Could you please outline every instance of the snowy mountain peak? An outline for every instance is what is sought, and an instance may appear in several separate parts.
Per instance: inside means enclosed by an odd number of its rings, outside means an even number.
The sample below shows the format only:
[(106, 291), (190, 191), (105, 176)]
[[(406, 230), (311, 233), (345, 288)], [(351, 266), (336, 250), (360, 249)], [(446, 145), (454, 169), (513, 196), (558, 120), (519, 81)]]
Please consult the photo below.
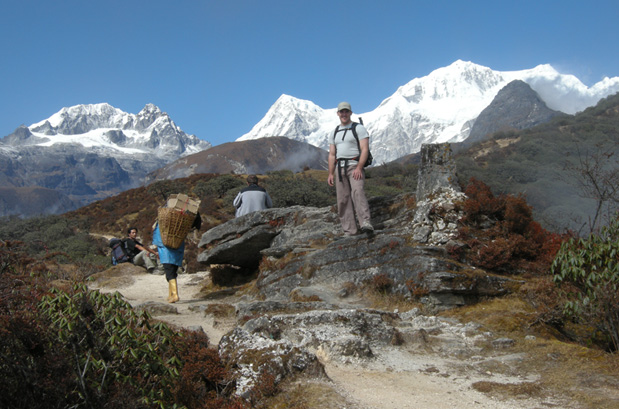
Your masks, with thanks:
[(75, 106), (62, 108), (60, 111), (54, 114), (48, 119), (32, 125), (28, 128), (34, 129), (48, 122), (51, 127), (56, 128), (62, 128), (63, 124), (74, 121), (77, 118), (85, 117), (96, 118), (98, 122), (103, 118), (107, 119), (116, 116), (121, 116), (123, 112), (106, 103), (102, 103), (98, 104), (78, 105)]
[(138, 116), (143, 116), (161, 114), (161, 110), (155, 105), (151, 103), (149, 103), (145, 105), (145, 106), (138, 114)]
[[(576, 113), (596, 104), (600, 99), (619, 91), (619, 77), (606, 78), (589, 88), (573, 75), (561, 74), (549, 64), (541, 64), (531, 69), (518, 71), (497, 71), (468, 61), (458, 60), (448, 66), (436, 69), (426, 76), (414, 79), (399, 88), (372, 111), (361, 114), (371, 136), (371, 150), (377, 163), (386, 162), (419, 151), (423, 143), (458, 142), (466, 139), (475, 120), (482, 110), (488, 106), (501, 89), (514, 80), (523, 80), (537, 93), (550, 109), (570, 114)], [(323, 109), (309, 101), (300, 100), (283, 94), (269, 110), (263, 119), (254, 126), (251, 131), (236, 140), (246, 140), (274, 136), (283, 136), (308, 143), (324, 149), (328, 148), (328, 136), (338, 122), (334, 109)]]
[[(19, 136), (20, 144), (35, 146), (52, 146), (58, 144), (69, 144), (98, 150), (110, 156), (141, 153), (152, 155), (168, 161), (209, 148), (211, 144), (192, 135), (187, 135), (171, 120), (167, 113), (163, 112), (154, 104), (148, 104), (136, 115), (127, 113), (106, 103), (80, 105), (64, 108), (47, 119), (27, 127), (33, 137), (26, 138)], [(10, 135), (3, 141), (9, 144), (19, 139)]]
[(277, 100), (269, 110), (264, 118), (252, 128), (250, 132), (237, 139), (239, 141), (256, 139), (267, 136), (285, 136), (291, 139), (302, 141), (312, 140), (309, 143), (320, 147), (318, 139), (323, 137), (321, 126), (326, 119), (326, 115), (324, 110), (310, 101), (298, 99), (283, 93)]
[(289, 109), (293, 111), (293, 115), (296, 114), (315, 113), (321, 111), (322, 109), (312, 102), (310, 101), (300, 99), (284, 94), (282, 94), (275, 103), (270, 109), (276, 111), (282, 109)]

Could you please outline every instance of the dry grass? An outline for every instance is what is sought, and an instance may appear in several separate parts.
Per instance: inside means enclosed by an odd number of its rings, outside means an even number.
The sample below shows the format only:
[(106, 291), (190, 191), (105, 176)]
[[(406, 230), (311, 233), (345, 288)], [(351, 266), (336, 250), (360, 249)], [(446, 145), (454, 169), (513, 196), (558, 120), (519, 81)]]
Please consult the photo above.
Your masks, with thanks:
[(389, 293), (380, 292), (375, 290), (369, 286), (364, 286), (364, 289), (357, 289), (358, 294), (368, 303), (370, 308), (386, 311), (392, 311), (397, 310), (401, 312), (404, 311), (408, 311), (414, 308), (424, 309), (424, 305), (421, 303), (405, 297), (401, 295), (396, 295)]
[(583, 408), (598, 409), (614, 409), (619, 407), (619, 354), (610, 354), (601, 350), (559, 340), (553, 336), (552, 330), (540, 325), (533, 325), (537, 315), (530, 305), (515, 294), (506, 297), (489, 300), (474, 305), (443, 312), (441, 315), (456, 318), (463, 322), (478, 322), (497, 337), (504, 336), (516, 341), (512, 351), (526, 354), (527, 358), (518, 363), (516, 371), (523, 374), (535, 373), (540, 375), (540, 380), (535, 384), (526, 383), (518, 384), (501, 384), (489, 382), (479, 382), (473, 385), (478, 390), (496, 397), (511, 398), (551, 396), (563, 397), (580, 403)]
[(502, 298), (496, 298), (470, 306), (466, 306), (455, 309), (445, 311), (440, 315), (456, 318), (464, 322), (476, 322), (488, 327), (491, 331), (499, 332), (507, 336), (511, 336), (524, 339), (526, 335), (532, 334), (530, 327), (535, 318), (535, 312), (533, 308), (521, 299), (514, 295), (510, 295)]
[(541, 386), (536, 383), (527, 382), (516, 384), (504, 384), (493, 382), (481, 381), (473, 384), (472, 387), (478, 391), (501, 399), (514, 398), (543, 398), (545, 394)]
[(312, 295), (305, 295), (300, 291), (296, 289), (290, 293), (290, 300), (296, 302), (318, 302), (323, 301), (319, 296), (314, 294)]
[(98, 287), (103, 288), (116, 288), (127, 287), (131, 285), (135, 282), (134, 275), (141, 274), (146, 274), (146, 272), (143, 268), (135, 266), (130, 263), (124, 263), (112, 267), (99, 273), (94, 274), (89, 277), (89, 281), (95, 282)]
[(261, 402), (259, 408), (264, 409), (328, 409), (354, 407), (351, 402), (347, 402), (345, 398), (336, 391), (332, 383), (326, 380), (316, 379), (300, 379), (282, 382), (279, 386), (280, 392), (276, 395)]
[(221, 303), (212, 304), (208, 305), (204, 312), (205, 316), (210, 315), (214, 316), (216, 318), (234, 318), (236, 310), (234, 306), (229, 304)]

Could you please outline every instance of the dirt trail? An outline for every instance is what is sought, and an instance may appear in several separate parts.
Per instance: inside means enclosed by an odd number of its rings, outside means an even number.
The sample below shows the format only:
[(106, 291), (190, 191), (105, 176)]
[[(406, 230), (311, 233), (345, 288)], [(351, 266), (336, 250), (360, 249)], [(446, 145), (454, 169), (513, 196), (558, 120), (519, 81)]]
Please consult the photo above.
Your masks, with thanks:
[[(429, 354), (403, 350), (400, 355), (371, 365), (345, 365), (333, 362), (319, 351), (316, 352), (335, 388), (350, 404), (345, 409), (391, 409), (422, 408), (445, 409), (457, 408), (462, 409), (514, 409), (541, 408), (551, 403), (530, 400), (500, 401), (475, 390), (470, 386), (476, 379), (461, 372), (465, 369), (450, 371), (446, 362), (442, 365), (437, 356)], [(198, 307), (210, 302), (199, 298), (198, 294), (207, 275), (204, 271), (196, 274), (178, 276), (178, 283), (180, 301), (174, 304), (178, 314), (157, 315), (157, 318), (174, 325), (187, 328), (200, 327), (206, 332), (212, 344), (216, 345), (224, 334), (234, 327), (234, 322), (219, 321), (211, 316), (206, 316)], [(119, 288), (99, 287), (102, 292), (119, 291), (128, 302), (134, 306), (149, 302), (161, 303), (167, 305), (168, 287), (164, 277), (145, 273), (133, 276), (133, 283)], [(459, 363), (464, 368), (466, 362)]]

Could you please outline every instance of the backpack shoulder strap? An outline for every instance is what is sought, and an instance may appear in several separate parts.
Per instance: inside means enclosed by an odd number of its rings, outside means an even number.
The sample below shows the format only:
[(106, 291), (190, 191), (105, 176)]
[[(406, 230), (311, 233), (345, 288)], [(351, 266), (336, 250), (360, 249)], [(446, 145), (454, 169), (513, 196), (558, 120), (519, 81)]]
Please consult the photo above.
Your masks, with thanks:
[(361, 153), (361, 149), (359, 140), (358, 135), (356, 130), (356, 126), (360, 124), (356, 122), (353, 122), (351, 126), (351, 128), (353, 135), (355, 138), (358, 146), (359, 154)]
[(356, 130), (356, 126), (360, 124), (356, 122), (352, 122), (351, 127), (351, 128), (353, 135), (357, 141), (358, 144), (359, 142), (358, 135)]

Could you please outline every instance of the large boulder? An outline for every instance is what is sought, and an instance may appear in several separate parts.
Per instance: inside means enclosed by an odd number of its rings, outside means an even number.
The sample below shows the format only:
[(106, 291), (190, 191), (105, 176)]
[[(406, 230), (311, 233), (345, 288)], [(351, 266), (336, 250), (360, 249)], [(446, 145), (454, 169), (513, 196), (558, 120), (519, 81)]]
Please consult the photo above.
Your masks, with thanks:
[(229, 264), (241, 267), (256, 268), (262, 258), (262, 251), (267, 249), (270, 254), (282, 255), (299, 246), (304, 246), (313, 241), (322, 240), (334, 237), (339, 228), (336, 216), (329, 208), (317, 208), (297, 206), (287, 208), (276, 208), (247, 214), (215, 227), (203, 234), (197, 247), (206, 249), (198, 257), (198, 261), (205, 264)]

